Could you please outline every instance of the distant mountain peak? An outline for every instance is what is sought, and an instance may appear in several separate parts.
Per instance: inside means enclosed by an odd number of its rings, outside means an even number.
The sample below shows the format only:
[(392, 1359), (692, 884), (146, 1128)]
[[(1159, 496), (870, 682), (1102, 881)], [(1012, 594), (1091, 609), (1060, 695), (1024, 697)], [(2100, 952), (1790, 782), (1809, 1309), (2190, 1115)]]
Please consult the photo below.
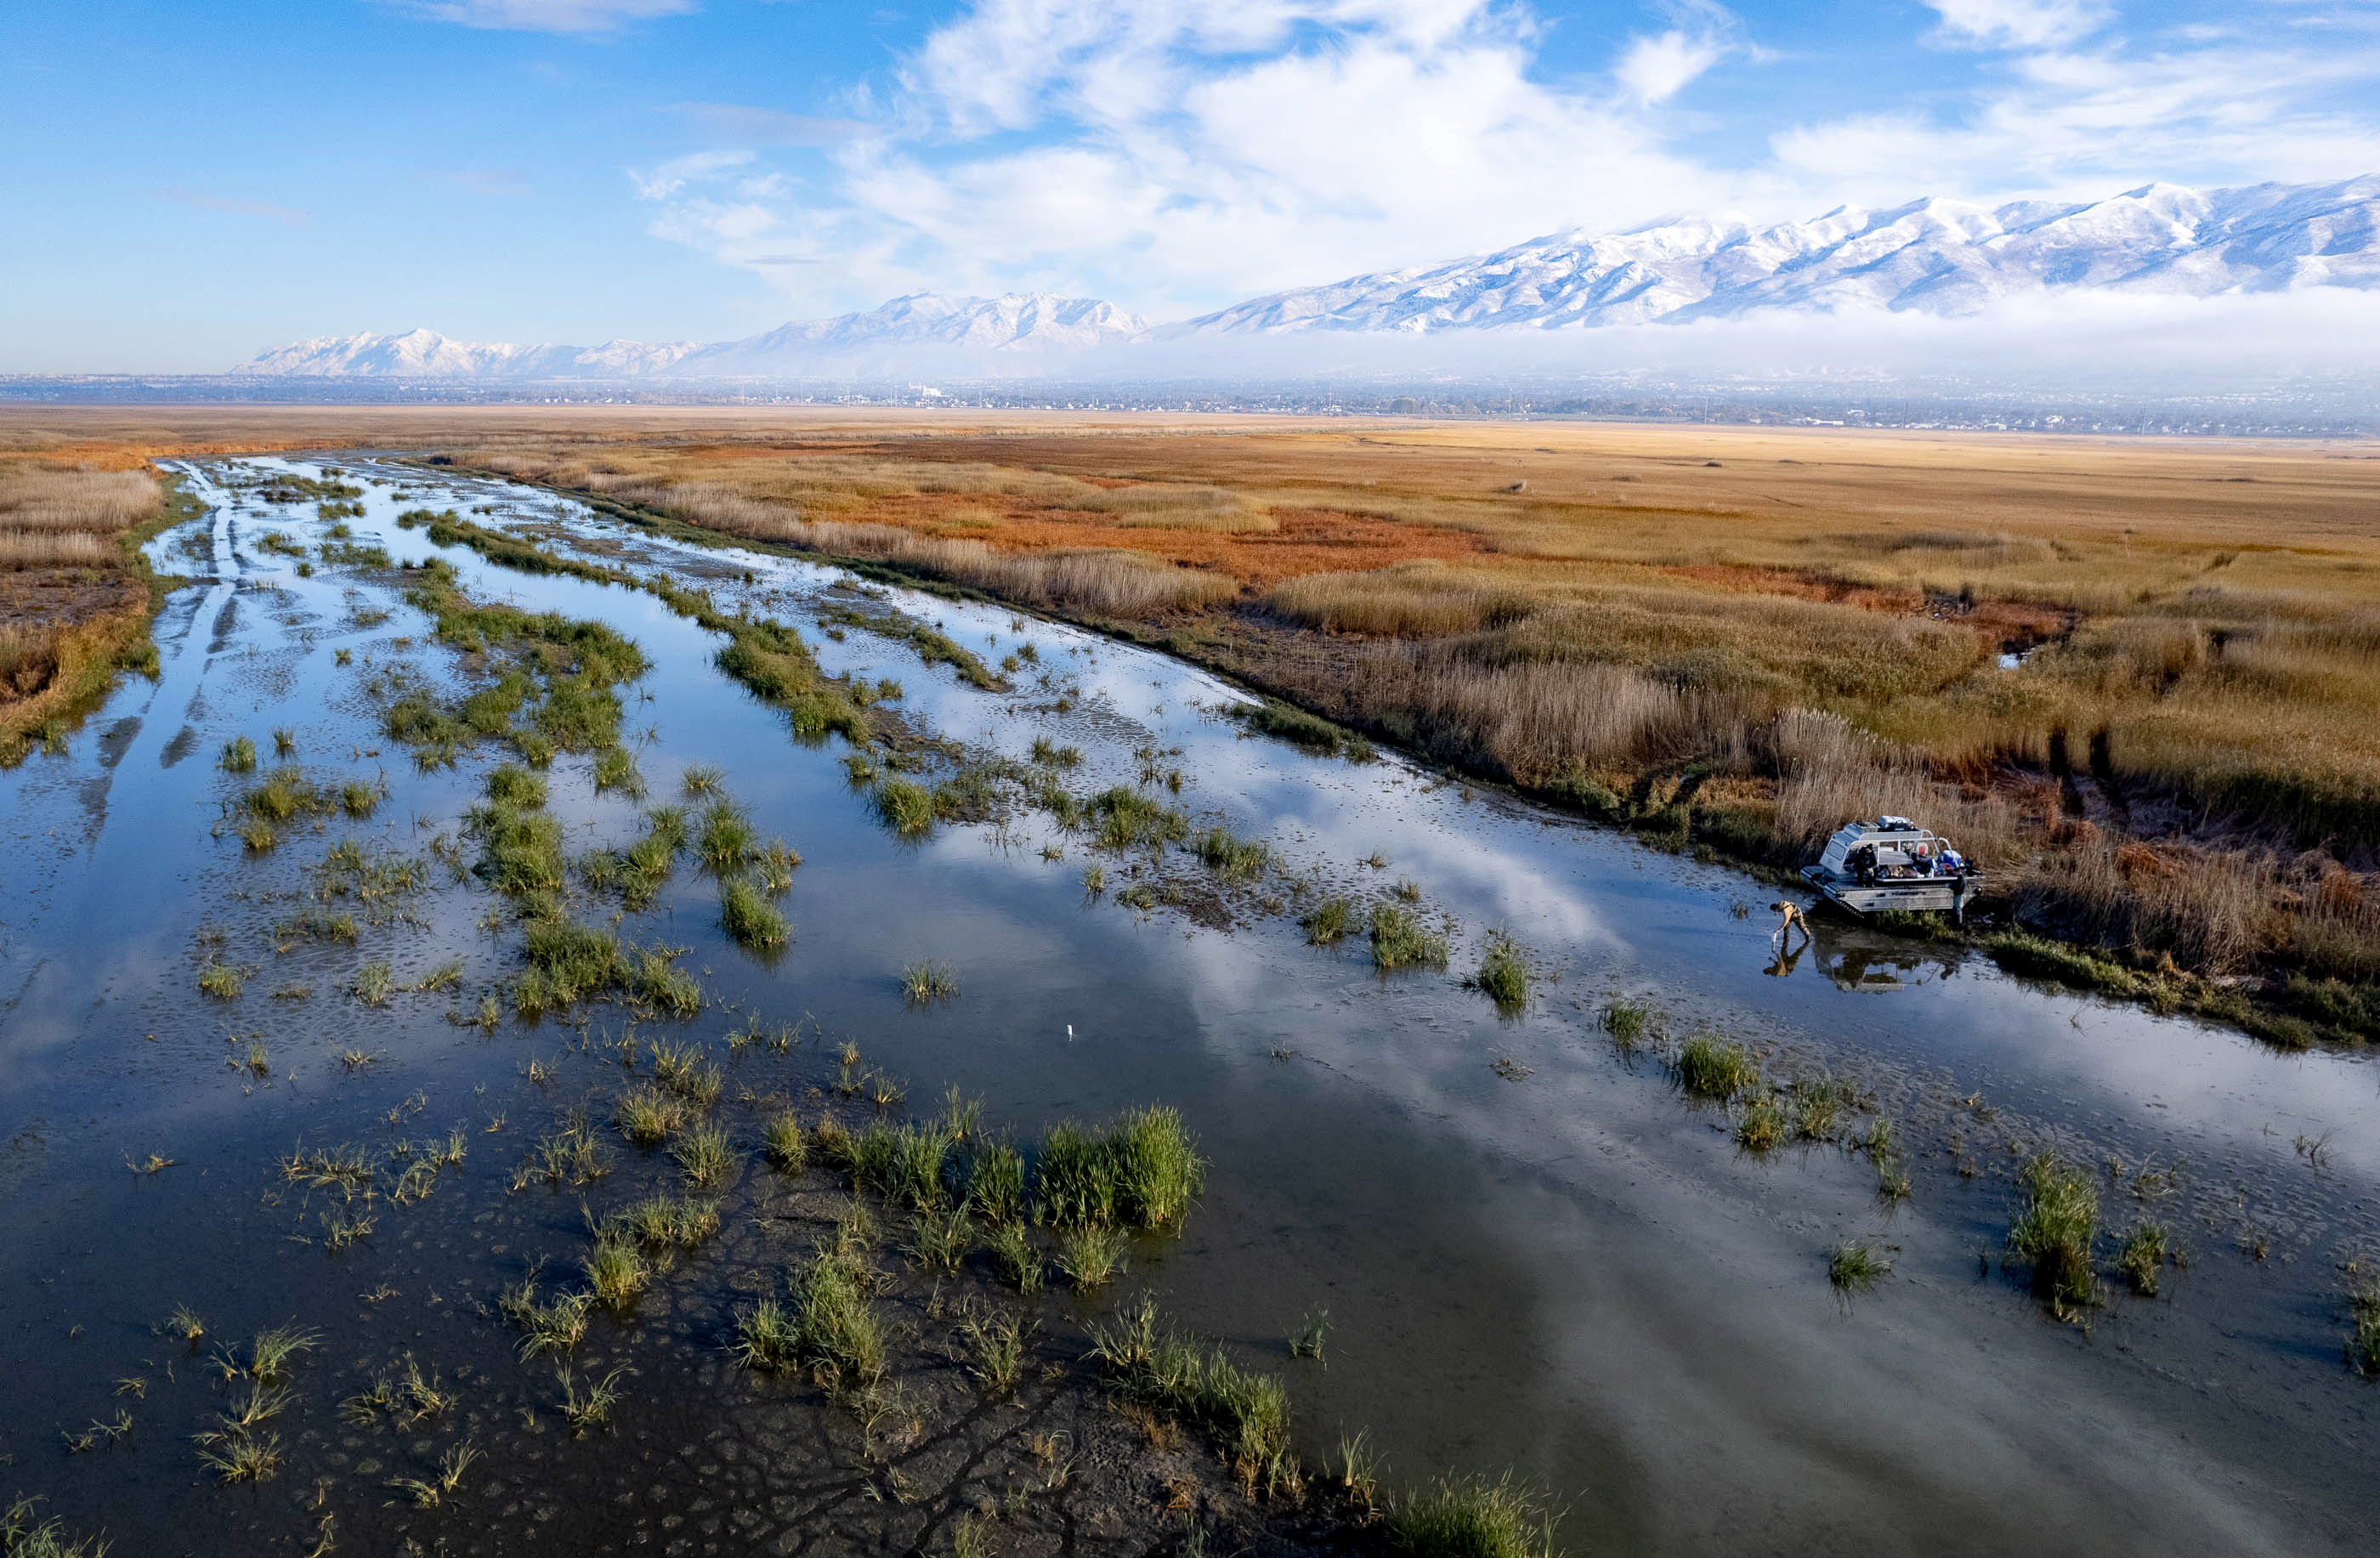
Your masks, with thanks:
[(1682, 214), (1621, 233), (1568, 227), (1492, 253), (1373, 273), (1269, 295), (1161, 329), (1103, 299), (1031, 292), (983, 297), (912, 292), (859, 313), (794, 322), (744, 340), (704, 345), (611, 341), (593, 348), (458, 342), (419, 326), (400, 334), (319, 337), (270, 349), (235, 371), (262, 376), (554, 379), (881, 379), (919, 372), (1029, 376), (1089, 352), (1135, 343), (1218, 336), (1556, 331), (1791, 312), (1910, 311), (1951, 316), (1978, 313), (2008, 299), (2058, 293), (2132, 291), (2192, 297), (2325, 287), (2380, 289), (2380, 175), (2335, 182), (2203, 190), (2155, 181), (2098, 201), (1983, 203), (1936, 194), (1878, 210), (1843, 204), (1809, 220), (1762, 225), (1718, 214)]
[(1876, 211), (1844, 204), (1809, 221), (1760, 226), (1699, 216), (1680, 217), (1618, 234), (1568, 228), (1495, 252), (1433, 265), (1380, 272), (1257, 298), (1171, 328), (1164, 335), (1281, 335), (1324, 331), (1551, 330), (1738, 316), (1769, 309), (1821, 312), (1873, 309), (1970, 314), (2009, 297), (2071, 288), (2134, 289), (2201, 296), (2315, 286), (2380, 288), (2380, 176), (2327, 184), (2201, 190), (2158, 181), (2095, 203), (2017, 202), (1996, 208), (1937, 195)]
[(608, 379), (665, 375), (698, 378), (835, 376), (920, 367), (919, 354), (990, 354), (997, 361), (1069, 352), (1132, 339), (1148, 329), (1147, 322), (1101, 299), (1015, 292), (987, 298), (919, 292), (891, 299), (875, 310), (827, 319), (793, 322), (758, 336), (715, 344), (649, 344), (614, 339), (592, 349), (567, 346), (459, 342), (420, 327), (399, 334), (314, 337), (269, 349), (233, 371), (257, 376), (556, 379)]

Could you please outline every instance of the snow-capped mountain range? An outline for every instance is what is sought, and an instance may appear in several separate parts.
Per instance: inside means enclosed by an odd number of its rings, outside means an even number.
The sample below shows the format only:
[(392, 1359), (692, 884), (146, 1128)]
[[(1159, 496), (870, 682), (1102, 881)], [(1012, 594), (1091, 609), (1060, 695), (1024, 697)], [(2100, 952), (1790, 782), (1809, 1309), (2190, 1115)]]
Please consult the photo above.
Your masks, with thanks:
[(255, 375), (538, 378), (776, 378), (890, 370), (926, 359), (1026, 372), (1099, 348), (1322, 332), (1391, 335), (1554, 331), (1790, 312), (1912, 311), (1958, 317), (2026, 297), (2113, 290), (2197, 297), (2338, 287), (2380, 290), (2380, 175), (2334, 184), (2200, 190), (2159, 183), (2084, 205), (2020, 202), (1994, 208), (1936, 197), (1879, 212), (1843, 207), (1810, 221), (1766, 226), (1694, 217), (1616, 234), (1567, 230), (1481, 257), (1374, 274), (1260, 298), (1184, 323), (1154, 328), (1109, 302), (1025, 293), (988, 298), (912, 295), (863, 313), (795, 323), (750, 339), (704, 346), (613, 342), (595, 347), (459, 344), (430, 332), (321, 338), (272, 349), (236, 371)]
[(1148, 323), (1107, 302), (1035, 293), (985, 298), (917, 294), (894, 299), (875, 310), (825, 320), (791, 323), (763, 335), (730, 342), (650, 344), (616, 340), (593, 347), (461, 343), (423, 328), (402, 334), (320, 337), (273, 348), (233, 371), (259, 376), (541, 379), (613, 379), (674, 376), (709, 379), (795, 377), (892, 369), (924, 356), (978, 355), (1026, 359), (1131, 340), (1148, 333)]

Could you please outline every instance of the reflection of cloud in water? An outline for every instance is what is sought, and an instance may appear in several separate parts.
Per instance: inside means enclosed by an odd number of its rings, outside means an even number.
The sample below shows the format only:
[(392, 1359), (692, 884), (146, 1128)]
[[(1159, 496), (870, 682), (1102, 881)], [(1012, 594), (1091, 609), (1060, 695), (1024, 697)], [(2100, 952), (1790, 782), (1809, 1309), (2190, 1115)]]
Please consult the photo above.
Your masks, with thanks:
[[(2167, 1135), (2210, 1131), (2252, 1138), (2285, 1159), (2297, 1131), (2335, 1130), (2329, 1151), (2339, 1168), (2380, 1175), (2380, 1111), (2371, 1110), (2368, 1062), (2338, 1053), (2279, 1056), (2231, 1030), (2019, 983), (1976, 954), (1957, 960), (1856, 931), (1831, 933), (1799, 977), (1762, 980), (1772, 960), (1757, 931), (1719, 919), (1721, 894), (1766, 903), (1767, 888), (1724, 870), (1691, 867), (1604, 831), (1540, 821), (1516, 803), (1463, 803), (1452, 787), (1420, 793), (1427, 773), (1391, 757), (1367, 766), (1313, 757), (1278, 739), (1244, 739), (1236, 724), (1208, 718), (1192, 706), (1246, 698), (1202, 671), (1157, 653), (1038, 619), (1020, 636), (1007, 609), (891, 588), (883, 603), (931, 622), (991, 662), (1026, 639), (1040, 647), (1042, 664), (1137, 728), (1110, 737), (1083, 721), (1066, 729), (1103, 784), (1135, 779), (1129, 749), (1144, 740), (1182, 747), (1183, 806), (1226, 813), (1240, 829), (1271, 836), (1293, 868), (1320, 863), (1335, 877), (1377, 848), (1390, 858), (1388, 870), (1348, 878), (1359, 889), (1381, 889), (1408, 875), (1423, 885), (1427, 910), (1450, 912), (1472, 931), (1499, 923), (1557, 960), (1590, 951), (1626, 958), (1638, 979), (1785, 1019), (1833, 1043), (1858, 1042), (1896, 1057), (1951, 1067), (1974, 1086), (2038, 1092), (2039, 1105), (2070, 1112), (2078, 1089), (2099, 1096), (2095, 1107), (2155, 1116), (2136, 1122)], [(1061, 719), (997, 717), (1013, 700), (968, 688), (900, 647), (855, 630), (845, 644), (817, 644), (828, 667), (901, 671), (910, 710), (946, 733), (991, 742), (1014, 757)], [(839, 576), (818, 566), (750, 554), (756, 572), (813, 591)]]

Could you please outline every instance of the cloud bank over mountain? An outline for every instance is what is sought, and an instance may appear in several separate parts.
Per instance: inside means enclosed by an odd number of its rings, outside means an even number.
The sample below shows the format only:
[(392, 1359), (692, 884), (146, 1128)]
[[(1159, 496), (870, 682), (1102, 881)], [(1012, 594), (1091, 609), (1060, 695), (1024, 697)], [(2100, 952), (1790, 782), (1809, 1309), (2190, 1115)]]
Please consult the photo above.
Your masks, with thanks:
[(980, 298), (911, 295), (864, 312), (790, 323), (758, 336), (715, 344), (488, 345), (456, 342), (429, 331), (319, 338), (270, 349), (235, 371), (258, 377), (542, 381), (856, 381), (924, 374), (990, 379), (1254, 378), (1397, 372), (1553, 375), (1673, 370), (1706, 376), (1992, 372), (2002, 377), (2151, 379), (2178, 370), (2285, 377), (2355, 369), (2368, 322), (2380, 317), (2380, 176), (2325, 184), (2202, 190), (2155, 184), (2095, 202), (1985, 205), (1933, 197), (1878, 211), (1840, 208), (1806, 222), (1764, 225), (1697, 216), (1615, 234), (1560, 232), (1494, 253), (1279, 292), (1159, 327), (1103, 300), (1028, 293)]

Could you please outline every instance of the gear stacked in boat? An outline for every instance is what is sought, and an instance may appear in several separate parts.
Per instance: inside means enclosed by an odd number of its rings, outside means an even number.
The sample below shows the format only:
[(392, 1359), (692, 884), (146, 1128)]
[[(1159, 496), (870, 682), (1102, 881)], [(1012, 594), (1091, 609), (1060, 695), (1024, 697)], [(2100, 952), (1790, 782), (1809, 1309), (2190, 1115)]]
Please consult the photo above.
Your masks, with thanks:
[(1948, 910), (1960, 916), (1983, 876), (1947, 840), (1904, 817), (1886, 815), (1870, 822), (1852, 822), (1830, 837), (1819, 861), (1803, 869), (1802, 877), (1828, 899), (1859, 914), (1887, 910)]

